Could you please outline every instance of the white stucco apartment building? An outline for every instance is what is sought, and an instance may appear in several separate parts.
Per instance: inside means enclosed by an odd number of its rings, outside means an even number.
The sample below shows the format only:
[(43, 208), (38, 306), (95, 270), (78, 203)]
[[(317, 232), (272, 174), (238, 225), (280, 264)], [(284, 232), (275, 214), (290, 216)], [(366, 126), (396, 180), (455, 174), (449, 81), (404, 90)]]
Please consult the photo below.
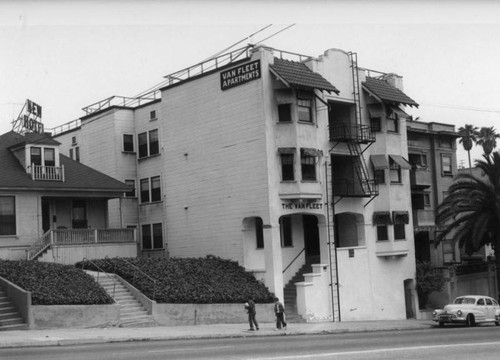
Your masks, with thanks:
[[(210, 254), (237, 261), (263, 281), (289, 308), (308, 320), (357, 320), (400, 319), (416, 316), (415, 255), (411, 216), (411, 197), (404, 107), (419, 105), (403, 93), (401, 76), (370, 71), (358, 67), (356, 54), (332, 48), (317, 58), (267, 48), (248, 46), (167, 76), (161, 87), (136, 98), (111, 97), (85, 108), (87, 116), (54, 129), (54, 135), (67, 155), (128, 184), (133, 188), (124, 199), (113, 200), (108, 207), (116, 210), (110, 220), (118, 227), (137, 227), (142, 256), (198, 257)], [(306, 275), (297, 280), (296, 273)]]

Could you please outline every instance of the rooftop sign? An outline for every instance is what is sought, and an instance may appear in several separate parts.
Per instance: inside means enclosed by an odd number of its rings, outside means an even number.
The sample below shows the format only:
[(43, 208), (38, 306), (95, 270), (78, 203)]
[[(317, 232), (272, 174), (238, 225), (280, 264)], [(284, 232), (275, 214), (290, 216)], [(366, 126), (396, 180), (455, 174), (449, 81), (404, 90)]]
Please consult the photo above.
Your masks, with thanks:
[(42, 111), (42, 107), (39, 105), (28, 99), (27, 99), (17, 119), (13, 121), (13, 130), (17, 132), (22, 134), (30, 132), (37, 133), (41, 134), (44, 133), (44, 126), (41, 121)]
[(244, 84), (250, 81), (255, 80), (261, 77), (261, 73), (260, 60), (256, 60), (221, 72), (220, 74), (221, 88), (223, 91), (228, 89), (234, 87)]

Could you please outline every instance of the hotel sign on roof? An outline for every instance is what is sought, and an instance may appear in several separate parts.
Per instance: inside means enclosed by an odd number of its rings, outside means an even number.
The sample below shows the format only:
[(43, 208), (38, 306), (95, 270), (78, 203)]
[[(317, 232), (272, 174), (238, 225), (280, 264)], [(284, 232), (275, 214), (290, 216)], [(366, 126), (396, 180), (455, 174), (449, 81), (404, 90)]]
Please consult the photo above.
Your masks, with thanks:
[(255, 80), (261, 77), (261, 73), (260, 60), (256, 60), (248, 63), (243, 64), (233, 68), (220, 72), (221, 89), (223, 91), (233, 87), (241, 85), (250, 81)]

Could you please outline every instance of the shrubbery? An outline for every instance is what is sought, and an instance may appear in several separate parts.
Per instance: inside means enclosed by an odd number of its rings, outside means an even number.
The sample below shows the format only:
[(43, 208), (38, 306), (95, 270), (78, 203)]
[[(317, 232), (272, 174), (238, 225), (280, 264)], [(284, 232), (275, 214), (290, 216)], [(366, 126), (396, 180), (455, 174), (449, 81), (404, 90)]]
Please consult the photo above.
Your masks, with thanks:
[(113, 303), (112, 299), (95, 281), (93, 277), (78, 269), (72, 266), (58, 264), (33, 261), (16, 261), (0, 260), (0, 276), (8, 280), (23, 289), (31, 292), (33, 305), (76, 305), (109, 304)]
[[(256, 302), (272, 302), (274, 297), (265, 286), (236, 262), (212, 256), (208, 256), (204, 258), (173, 258), (169, 259), (139, 258), (127, 258), (123, 260), (119, 258), (102, 259), (89, 262), (80, 262), (74, 266), (94, 271), (98, 270), (92, 263), (107, 272), (115, 273), (126, 280), (150, 298), (160, 303), (238, 303), (245, 302), (249, 297), (253, 297)], [(147, 280), (143, 277), (135, 277), (136, 270), (125, 261), (131, 263), (153, 278), (157, 280), (157, 285), (154, 292), (152, 282)]]

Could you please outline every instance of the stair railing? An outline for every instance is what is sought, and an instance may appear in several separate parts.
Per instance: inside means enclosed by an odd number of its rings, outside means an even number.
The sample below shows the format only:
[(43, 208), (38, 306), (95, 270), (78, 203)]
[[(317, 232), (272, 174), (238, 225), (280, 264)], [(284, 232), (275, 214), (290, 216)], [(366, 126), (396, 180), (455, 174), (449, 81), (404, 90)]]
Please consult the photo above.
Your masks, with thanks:
[[(152, 282), (153, 286), (153, 295), (151, 300), (155, 300), (156, 290), (158, 281), (143, 271), (135, 265), (128, 261), (123, 258), (116, 257), (115, 259), (123, 262), (134, 269), (133, 277), (135, 283), (135, 281), (139, 275), (140, 276), (144, 277)], [(116, 261), (115, 264), (115, 268), (114, 273), (116, 273)]]
[(291, 266), (299, 257), (304, 251), (305, 253), (305, 248), (303, 248), (295, 257), (285, 268), (282, 272), (283, 275)]
[(110, 275), (106, 272), (94, 262), (92, 260), (85, 258), (83, 258), (82, 263), (82, 269), (83, 271), (85, 261), (86, 262), (88, 262), (96, 268), (98, 269), (97, 274), (97, 281), (99, 284), (99, 275), (101, 272), (107, 276), (107, 277), (113, 281), (113, 289), (112, 296), (113, 300), (115, 296), (116, 283), (116, 279)]

